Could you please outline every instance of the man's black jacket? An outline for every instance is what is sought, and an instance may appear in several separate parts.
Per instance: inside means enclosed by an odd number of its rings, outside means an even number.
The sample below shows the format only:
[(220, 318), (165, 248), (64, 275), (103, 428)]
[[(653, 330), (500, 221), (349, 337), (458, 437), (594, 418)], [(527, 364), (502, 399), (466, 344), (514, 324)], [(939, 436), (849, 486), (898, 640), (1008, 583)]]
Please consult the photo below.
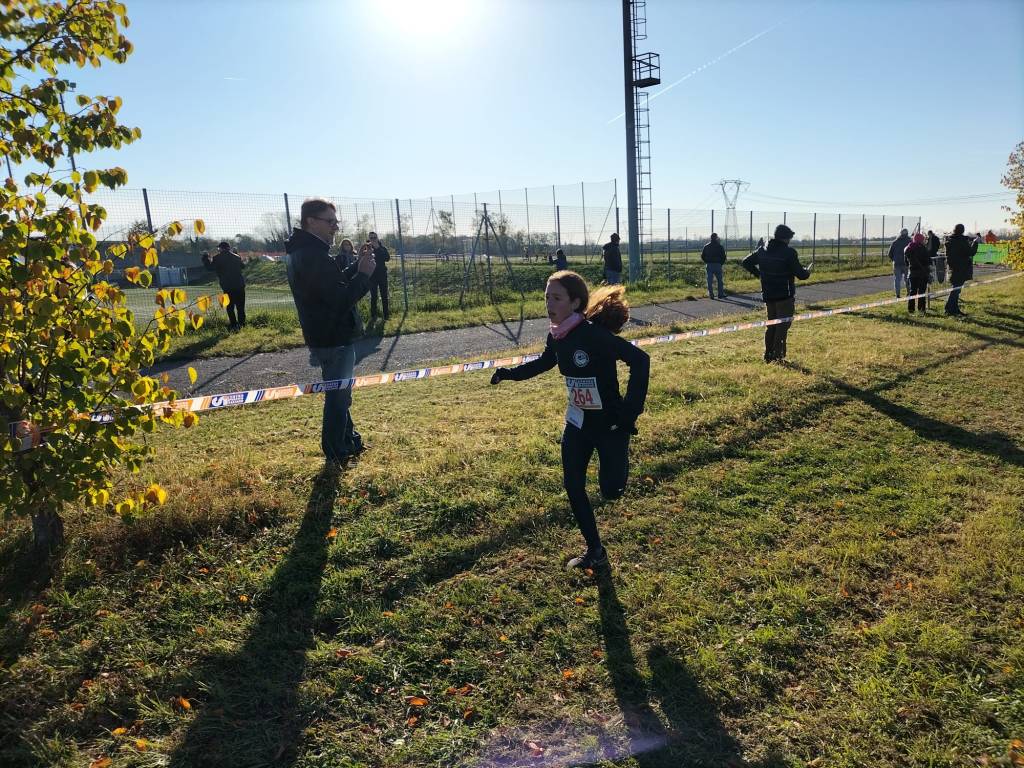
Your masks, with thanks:
[(226, 292), (232, 292), (242, 290), (245, 286), (245, 280), (243, 274), (243, 262), (238, 255), (229, 251), (221, 250), (212, 257), (204, 256), (203, 262), (207, 269), (214, 271), (217, 275), (219, 284), (222, 290)]
[(757, 249), (744, 258), (742, 265), (748, 272), (760, 278), (764, 302), (784, 300), (795, 297), (795, 277), (806, 280), (811, 273), (800, 264), (797, 251), (781, 241), (770, 239), (767, 245)]
[(604, 269), (622, 273), (623, 268), (620, 249), (618, 244), (613, 242), (608, 242), (603, 247)]
[(388, 250), (382, 243), (375, 247), (373, 252), (376, 265), (374, 272), (373, 277), (379, 279), (385, 277), (387, 273), (387, 267), (386, 262), (390, 260), (390, 254)]
[(946, 238), (946, 262), (950, 272), (950, 279), (953, 284), (962, 284), (973, 278), (973, 260), (978, 245), (976, 241), (963, 235), (952, 234)]
[(362, 323), (356, 304), (369, 291), (369, 277), (357, 271), (357, 262), (344, 269), (329, 253), (327, 244), (314, 235), (301, 229), (295, 229), (286, 244), (288, 281), (293, 295), (304, 338), (308, 347), (334, 347), (348, 345), (362, 333)]
[(701, 260), (707, 264), (724, 264), (726, 261), (726, 251), (720, 241), (715, 240), (707, 243), (703, 248), (701, 254)]

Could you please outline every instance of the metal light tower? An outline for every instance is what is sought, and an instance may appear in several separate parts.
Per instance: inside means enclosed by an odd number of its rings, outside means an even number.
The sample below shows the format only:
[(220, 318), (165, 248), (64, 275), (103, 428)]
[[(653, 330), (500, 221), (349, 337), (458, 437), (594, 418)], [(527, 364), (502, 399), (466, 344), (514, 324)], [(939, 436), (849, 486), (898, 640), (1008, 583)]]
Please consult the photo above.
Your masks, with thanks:
[(648, 97), (643, 89), (660, 83), (660, 56), (656, 53), (635, 53), (637, 43), (646, 39), (646, 0), (623, 0), (624, 87), (627, 154), (627, 182), (629, 277), (630, 282), (639, 279), (641, 271), (641, 255), (644, 249), (650, 251), (652, 215)]
[(727, 242), (730, 233), (738, 233), (738, 225), (736, 217), (736, 204), (739, 193), (749, 187), (749, 183), (742, 180), (735, 179), (731, 180), (722, 179), (717, 183), (711, 186), (720, 187), (726, 204), (726, 217), (723, 241)]

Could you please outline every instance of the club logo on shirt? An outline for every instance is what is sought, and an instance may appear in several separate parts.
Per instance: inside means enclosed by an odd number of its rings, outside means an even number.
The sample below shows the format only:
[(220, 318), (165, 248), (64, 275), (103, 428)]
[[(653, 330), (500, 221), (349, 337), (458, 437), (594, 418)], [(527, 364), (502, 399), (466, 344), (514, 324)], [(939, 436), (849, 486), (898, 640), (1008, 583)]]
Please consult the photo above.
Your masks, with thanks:
[(585, 367), (589, 362), (589, 355), (583, 350), (576, 350), (573, 355), (573, 361), (577, 367)]

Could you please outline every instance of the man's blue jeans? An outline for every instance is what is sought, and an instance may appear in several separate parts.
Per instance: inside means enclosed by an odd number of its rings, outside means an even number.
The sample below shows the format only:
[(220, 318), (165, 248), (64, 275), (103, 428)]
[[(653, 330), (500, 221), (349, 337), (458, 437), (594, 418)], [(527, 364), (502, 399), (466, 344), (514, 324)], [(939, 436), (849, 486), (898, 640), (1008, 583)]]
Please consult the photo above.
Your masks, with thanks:
[(893, 268), (895, 292), (896, 298), (901, 298), (901, 286), (905, 286), (909, 294), (910, 289), (909, 278), (903, 267), (894, 263)]
[(713, 278), (717, 280), (718, 294), (718, 298), (724, 298), (723, 272), (724, 268), (724, 264), (714, 263), (706, 263), (708, 293), (710, 298), (715, 298), (713, 287)]
[(608, 269), (604, 271), (606, 283), (610, 285), (621, 284), (622, 280), (621, 272)]
[[(329, 460), (340, 460), (362, 449), (362, 442), (359, 433), (355, 430), (350, 414), (352, 398), (352, 387), (326, 390), (324, 403), (321, 444), (325, 457)], [(353, 377), (355, 361), (354, 345), (345, 346), (321, 348), (310, 348), (310, 364), (321, 368), (323, 380), (346, 379)]]

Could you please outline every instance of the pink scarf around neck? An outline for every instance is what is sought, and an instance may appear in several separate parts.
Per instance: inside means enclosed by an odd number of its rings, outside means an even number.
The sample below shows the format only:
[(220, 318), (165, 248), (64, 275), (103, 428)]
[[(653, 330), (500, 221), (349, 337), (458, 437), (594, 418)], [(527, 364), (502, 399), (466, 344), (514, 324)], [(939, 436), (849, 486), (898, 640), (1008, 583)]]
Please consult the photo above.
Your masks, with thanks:
[(583, 315), (577, 312), (574, 312), (559, 324), (550, 323), (549, 330), (552, 336), (557, 340), (561, 340), (566, 336), (576, 327), (582, 323), (585, 319)]

